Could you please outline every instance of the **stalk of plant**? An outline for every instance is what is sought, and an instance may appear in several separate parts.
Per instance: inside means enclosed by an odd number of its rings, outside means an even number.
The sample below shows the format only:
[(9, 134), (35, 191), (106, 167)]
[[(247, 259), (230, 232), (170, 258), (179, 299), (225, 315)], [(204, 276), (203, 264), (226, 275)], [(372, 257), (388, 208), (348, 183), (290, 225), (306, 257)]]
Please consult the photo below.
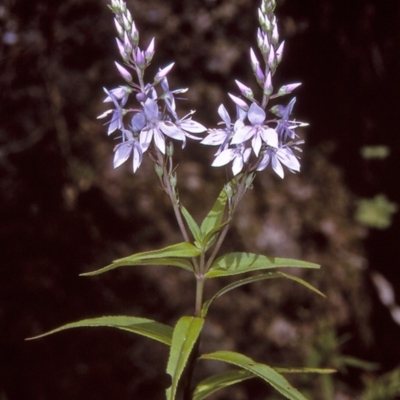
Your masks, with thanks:
[[(90, 276), (100, 274), (121, 267), (160, 265), (182, 268), (192, 274), (196, 281), (193, 316), (181, 316), (174, 328), (143, 317), (123, 316), (111, 316), (88, 319), (68, 324), (39, 336), (43, 336), (66, 329), (78, 327), (108, 326), (142, 335), (170, 346), (170, 355), (166, 371), (171, 377), (172, 384), (166, 391), (166, 400), (173, 400), (181, 395), (184, 400), (200, 400), (225, 387), (252, 378), (261, 378), (288, 399), (303, 400), (304, 396), (287, 381), (283, 373), (329, 373), (333, 370), (314, 368), (279, 368), (260, 363), (234, 351), (219, 351), (208, 354), (200, 354), (200, 335), (209, 309), (215, 299), (243, 285), (262, 280), (281, 278), (292, 280), (323, 296), (317, 289), (300, 278), (277, 270), (284, 267), (319, 268), (316, 264), (298, 260), (278, 258), (249, 253), (236, 252), (223, 255), (219, 254), (235, 213), (258, 173), (270, 166), (279, 177), (284, 178), (284, 166), (292, 173), (300, 172), (299, 147), (304, 141), (298, 139), (295, 129), (308, 125), (291, 118), (295, 97), (285, 105), (275, 104), (267, 110), (270, 101), (291, 93), (300, 83), (285, 85), (274, 93), (273, 77), (282, 59), (284, 43), (280, 42), (275, 14), (275, 0), (262, 0), (258, 15), (260, 25), (257, 32), (257, 51), (250, 48), (250, 63), (259, 91), (255, 93), (251, 88), (236, 80), (241, 97), (229, 94), (236, 107), (235, 118), (231, 117), (222, 103), (217, 110), (222, 122), (217, 129), (208, 129), (192, 119), (194, 111), (182, 117), (178, 116), (175, 95), (185, 93), (187, 89), (170, 90), (167, 77), (173, 67), (173, 63), (161, 68), (149, 82), (145, 73), (155, 54), (155, 42), (153, 38), (143, 51), (139, 46), (139, 33), (131, 14), (122, 0), (112, 0), (110, 5), (117, 31), (116, 42), (124, 65), (116, 62), (117, 70), (126, 83), (111, 90), (104, 89), (107, 96), (104, 101), (113, 104), (113, 108), (102, 114), (99, 118), (108, 117), (108, 135), (117, 134), (121, 142), (114, 147), (114, 168), (119, 167), (132, 156), (133, 173), (138, 171), (146, 152), (152, 160), (162, 188), (169, 198), (184, 241), (156, 250), (139, 253), (114, 261), (111, 265), (83, 275)], [(184, 148), (188, 139), (198, 141), (201, 145), (218, 146), (212, 166), (219, 167), (230, 164), (230, 177), (203, 221), (199, 225), (180, 201), (178, 187), (178, 164), (174, 158), (174, 147), (179, 141)], [(204, 359), (222, 361), (238, 368), (209, 377), (202, 382), (192, 383), (192, 376), (197, 363)], [(237, 280), (221, 289), (209, 299), (204, 300), (204, 288), (208, 279), (241, 275), (255, 270), (262, 273)]]

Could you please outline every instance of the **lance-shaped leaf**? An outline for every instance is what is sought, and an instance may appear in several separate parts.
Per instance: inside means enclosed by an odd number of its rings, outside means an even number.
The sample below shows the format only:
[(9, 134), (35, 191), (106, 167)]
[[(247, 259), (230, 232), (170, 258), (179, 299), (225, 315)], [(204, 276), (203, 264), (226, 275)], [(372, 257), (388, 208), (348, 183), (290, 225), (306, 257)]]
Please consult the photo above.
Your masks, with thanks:
[(167, 400), (174, 400), (176, 395), (179, 381), (186, 365), (192, 350), (201, 332), (204, 322), (203, 318), (185, 316), (180, 318), (173, 332), (172, 342), (170, 352), (167, 368), (167, 374), (171, 375), (172, 381), (171, 387), (167, 389), (166, 394)]
[(292, 280), (299, 283), (304, 286), (318, 294), (324, 297), (326, 296), (313, 286), (307, 282), (302, 279), (292, 275), (280, 272), (271, 272), (262, 274), (239, 280), (232, 283), (226, 286), (220, 290), (211, 298), (204, 303), (202, 307), (202, 316), (204, 319), (212, 302), (219, 297), (228, 292), (243, 285), (259, 281), (269, 279), (280, 278), (284, 278)]
[(220, 193), (214, 204), (212, 208), (206, 216), (203, 221), (200, 228), (203, 234), (205, 235), (216, 227), (221, 225), (222, 220), (224, 213), (227, 201), (227, 195), (224, 187)]
[(95, 271), (82, 274), (80, 276), (90, 276), (100, 274), (114, 269), (118, 267), (125, 266), (150, 265), (169, 265), (183, 268), (189, 271), (193, 271), (192, 264), (183, 258), (195, 257), (201, 254), (201, 250), (200, 250), (190, 243), (184, 242), (169, 246), (159, 250), (150, 251), (139, 253), (123, 258), (116, 260), (110, 265)]
[[(194, 391), (193, 400), (201, 400), (205, 399), (213, 393), (228, 386), (256, 377), (258, 377), (251, 372), (243, 369), (235, 369), (215, 374), (210, 377), (203, 380), (204, 381), (199, 382)], [(279, 373), (310, 373), (327, 374), (337, 372), (333, 369), (309, 368), (281, 368), (273, 367), (274, 370)]]
[(201, 400), (206, 399), (210, 395), (215, 392), (226, 387), (243, 381), (249, 379), (257, 377), (252, 373), (242, 369), (236, 369), (238, 370), (233, 370), (221, 372), (203, 380), (195, 388), (193, 396), (193, 400)]
[(185, 207), (181, 204), (180, 203), (180, 208), (182, 213), (191, 232), (196, 242), (200, 243), (202, 240), (202, 234), (199, 227), (191, 215)]
[(205, 251), (209, 249), (215, 241), (218, 236), (217, 233), (224, 227), (228, 224), (230, 223), (231, 219), (228, 219), (228, 220), (221, 224), (216, 226), (205, 234), (202, 241), (202, 247), (203, 251)]
[(214, 261), (209, 270), (205, 275), (207, 278), (211, 278), (235, 275), (252, 271), (270, 269), (282, 267), (289, 267), (306, 268), (317, 269), (321, 266), (317, 264), (294, 259), (290, 259), (271, 257), (250, 253), (230, 253), (223, 256)]
[(273, 368), (265, 364), (258, 363), (248, 357), (238, 353), (229, 351), (218, 351), (213, 353), (202, 355), (199, 359), (206, 359), (220, 361), (237, 366), (245, 370), (262, 379), (273, 387), (284, 396), (288, 399), (293, 400), (307, 400), (298, 390), (291, 386), (289, 382), (279, 373)]
[(141, 335), (168, 345), (171, 345), (173, 331), (172, 327), (155, 321), (150, 319), (130, 316), (105, 316), (102, 317), (87, 319), (72, 323), (67, 324), (55, 329), (37, 336), (26, 339), (27, 340), (37, 339), (49, 335), (68, 329), (86, 327), (111, 327)]

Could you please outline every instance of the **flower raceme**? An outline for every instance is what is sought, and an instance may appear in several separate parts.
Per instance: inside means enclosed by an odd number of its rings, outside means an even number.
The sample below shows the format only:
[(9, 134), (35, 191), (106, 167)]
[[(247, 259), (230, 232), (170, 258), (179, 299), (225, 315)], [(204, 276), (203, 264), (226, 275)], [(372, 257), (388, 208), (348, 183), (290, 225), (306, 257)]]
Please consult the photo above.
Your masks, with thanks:
[[(250, 60), (257, 84), (262, 88), (262, 99), (256, 100), (252, 89), (236, 80), (241, 96), (229, 95), (236, 107), (236, 121), (232, 121), (226, 108), (221, 104), (218, 109), (218, 113), (222, 120), (223, 128), (207, 129), (201, 124), (191, 119), (194, 111), (179, 119), (176, 110), (176, 94), (186, 93), (187, 89), (169, 90), (167, 76), (175, 63), (172, 63), (157, 72), (152, 83), (145, 84), (144, 74), (155, 53), (155, 42), (153, 38), (145, 51), (139, 49), (139, 33), (125, 3), (121, 0), (112, 0), (111, 9), (115, 15), (115, 23), (118, 35), (117, 44), (125, 66), (115, 63), (119, 73), (127, 84), (110, 90), (104, 89), (107, 95), (105, 102), (113, 103), (114, 107), (97, 118), (112, 117), (108, 122), (108, 135), (120, 132), (121, 143), (114, 147), (114, 168), (119, 167), (133, 155), (133, 169), (135, 173), (143, 161), (143, 154), (149, 150), (155, 163), (160, 163), (160, 158), (153, 155), (160, 154), (163, 160), (170, 140), (179, 140), (184, 148), (187, 138), (201, 140), (201, 144), (219, 146), (211, 166), (218, 167), (232, 163), (232, 172), (234, 176), (242, 172), (262, 171), (270, 165), (278, 176), (284, 177), (283, 165), (292, 173), (300, 172), (300, 163), (295, 151), (300, 151), (295, 129), (308, 125), (289, 119), (296, 99), (294, 97), (286, 106), (276, 105), (268, 111), (268, 119), (266, 110), (269, 100), (291, 93), (300, 83), (284, 85), (273, 95), (273, 76), (282, 58), (284, 42), (279, 43), (276, 19), (273, 13), (275, 5), (273, 0), (264, 0), (259, 11), (260, 27), (257, 34), (257, 41), (262, 57), (260, 62), (254, 50), (250, 48)], [(132, 93), (138, 104), (135, 109), (125, 108)], [(137, 83), (135, 83), (130, 70), (137, 74)], [(131, 114), (129, 125), (124, 121)], [(207, 135), (203, 138), (198, 135), (206, 131)]]

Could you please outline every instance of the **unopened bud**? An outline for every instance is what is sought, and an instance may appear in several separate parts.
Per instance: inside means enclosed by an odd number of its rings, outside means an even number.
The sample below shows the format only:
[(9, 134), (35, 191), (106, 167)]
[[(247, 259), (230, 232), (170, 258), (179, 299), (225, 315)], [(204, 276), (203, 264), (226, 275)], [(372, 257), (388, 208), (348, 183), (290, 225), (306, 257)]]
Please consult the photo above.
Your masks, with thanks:
[(276, 23), (275, 23), (273, 28), (271, 40), (273, 46), (276, 46), (278, 44), (279, 38), (278, 28)]
[(234, 191), (231, 184), (229, 183), (227, 183), (224, 187), (224, 189), (227, 195), (228, 199), (231, 199), (233, 197)]
[(146, 65), (144, 53), (139, 49), (141, 48), (137, 48), (137, 50), (135, 56), (135, 62), (138, 68), (142, 70), (145, 69)]
[(125, 15), (123, 13), (122, 18), (123, 27), (126, 31), (130, 31), (131, 27), (131, 22), (129, 22), (129, 21)]
[(268, 97), (272, 94), (273, 89), (271, 73), (270, 71), (267, 75), (264, 85), (264, 95)]
[(283, 55), (284, 45), (285, 42), (283, 41), (280, 45), (276, 51), (276, 60), (278, 66), (282, 60)]
[(130, 35), (132, 42), (132, 43), (135, 49), (138, 45), (139, 41), (139, 31), (138, 31), (134, 22), (132, 22), (131, 26)]
[(171, 174), (170, 179), (170, 183), (173, 189), (174, 188), (175, 188), (177, 184), (177, 177), (176, 173), (172, 173), (174, 174)]
[(115, 63), (119, 72), (124, 79), (128, 82), (132, 82), (132, 77), (130, 73), (123, 67), (116, 62)]
[(255, 178), (255, 173), (250, 173), (246, 179), (245, 184), (247, 189), (252, 189), (252, 184)]
[(145, 102), (147, 98), (145, 94), (141, 92), (139, 93), (137, 93), (136, 96), (137, 101), (141, 102)]
[(145, 54), (144, 54), (147, 65), (148, 63), (149, 65), (155, 53), (154, 48), (154, 43), (155, 39), (153, 38), (150, 43), (147, 49), (145, 50)]
[(118, 35), (121, 39), (124, 37), (124, 30), (122, 26), (120, 24), (116, 18), (114, 18), (114, 20), (116, 28)]
[(125, 13), (126, 17), (130, 24), (133, 22), (132, 16), (129, 10), (127, 9), (126, 8)]
[(167, 145), (166, 153), (169, 158), (173, 157), (174, 151), (174, 146), (172, 141), (169, 141)]
[(160, 176), (160, 179), (163, 175), (163, 169), (159, 164), (155, 164), (155, 170), (159, 178)]
[(270, 52), (268, 56), (268, 65), (270, 68), (270, 69), (274, 71), (276, 69), (277, 65), (277, 60), (275, 54), (274, 48), (272, 46), (270, 49)]

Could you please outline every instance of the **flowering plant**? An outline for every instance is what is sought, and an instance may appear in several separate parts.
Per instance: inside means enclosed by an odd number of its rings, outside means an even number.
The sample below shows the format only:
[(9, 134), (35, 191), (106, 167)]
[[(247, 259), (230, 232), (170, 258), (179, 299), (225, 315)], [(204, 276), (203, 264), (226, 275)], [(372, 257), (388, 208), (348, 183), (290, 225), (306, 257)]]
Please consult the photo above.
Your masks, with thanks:
[[(87, 276), (97, 275), (123, 266), (156, 265), (175, 266), (193, 274), (196, 283), (194, 316), (181, 316), (174, 328), (150, 319), (131, 316), (111, 316), (88, 319), (66, 325), (37, 337), (76, 327), (108, 326), (138, 334), (160, 342), (170, 347), (170, 354), (166, 370), (171, 378), (171, 384), (166, 391), (167, 400), (178, 398), (201, 400), (221, 388), (255, 377), (261, 378), (288, 399), (298, 400), (306, 398), (285, 379), (284, 373), (302, 372), (329, 373), (333, 370), (298, 368), (277, 368), (255, 361), (244, 355), (230, 351), (219, 351), (208, 354), (200, 354), (200, 336), (210, 307), (214, 300), (236, 288), (257, 281), (279, 278), (290, 279), (321, 295), (318, 289), (298, 277), (276, 270), (284, 267), (320, 268), (314, 263), (241, 252), (219, 255), (219, 251), (229, 229), (235, 211), (259, 172), (270, 166), (277, 175), (284, 179), (284, 166), (292, 173), (300, 172), (300, 162), (296, 152), (300, 151), (296, 128), (308, 125), (291, 119), (295, 97), (285, 106), (278, 104), (266, 111), (269, 101), (290, 93), (301, 84), (297, 83), (283, 86), (274, 94), (273, 77), (282, 59), (284, 43), (280, 43), (275, 13), (275, 0), (262, 0), (258, 15), (260, 26), (257, 33), (257, 42), (261, 58), (250, 48), (251, 67), (262, 92), (259, 101), (250, 87), (236, 80), (241, 97), (229, 94), (236, 107), (236, 118), (232, 118), (222, 103), (218, 109), (222, 127), (207, 130), (204, 126), (192, 119), (194, 112), (179, 118), (176, 107), (176, 95), (185, 93), (187, 89), (170, 90), (167, 77), (173, 67), (173, 63), (159, 70), (149, 84), (145, 80), (145, 73), (155, 54), (155, 42), (153, 38), (145, 51), (139, 47), (139, 33), (124, 0), (112, 0), (109, 7), (115, 15), (115, 23), (118, 35), (116, 42), (125, 66), (115, 63), (126, 84), (110, 90), (104, 89), (106, 96), (105, 101), (115, 106), (98, 117), (108, 119), (108, 135), (119, 133), (120, 143), (114, 147), (114, 168), (119, 167), (132, 156), (134, 173), (138, 170), (146, 152), (153, 161), (161, 186), (170, 199), (184, 241), (161, 249), (139, 253), (115, 261), (110, 265), (93, 272), (81, 274)], [(218, 146), (212, 166), (217, 167), (231, 163), (232, 175), (201, 224), (196, 222), (179, 198), (177, 168), (174, 158), (174, 147), (177, 140), (184, 148), (187, 139), (197, 140), (204, 145)], [(202, 359), (221, 361), (239, 367), (212, 376), (196, 384), (191, 381), (197, 361)], [(207, 300), (203, 299), (204, 287), (208, 279), (240, 275), (249, 272), (262, 272), (238, 280), (224, 287)], [(133, 95), (136, 103), (131, 108), (126, 105)]]

